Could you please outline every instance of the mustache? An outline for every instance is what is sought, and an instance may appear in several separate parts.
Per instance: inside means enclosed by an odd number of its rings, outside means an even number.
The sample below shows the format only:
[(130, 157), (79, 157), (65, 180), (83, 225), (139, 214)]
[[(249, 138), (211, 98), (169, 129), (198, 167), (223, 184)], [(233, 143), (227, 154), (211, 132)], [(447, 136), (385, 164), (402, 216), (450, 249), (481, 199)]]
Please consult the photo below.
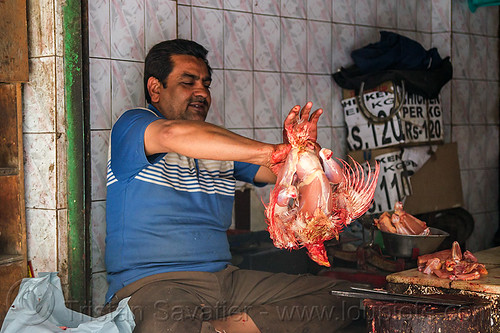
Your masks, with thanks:
[(201, 103), (205, 105), (206, 106), (208, 106), (208, 103), (206, 99), (202, 97), (194, 97), (196, 98), (192, 98), (189, 100), (189, 104), (194, 103)]

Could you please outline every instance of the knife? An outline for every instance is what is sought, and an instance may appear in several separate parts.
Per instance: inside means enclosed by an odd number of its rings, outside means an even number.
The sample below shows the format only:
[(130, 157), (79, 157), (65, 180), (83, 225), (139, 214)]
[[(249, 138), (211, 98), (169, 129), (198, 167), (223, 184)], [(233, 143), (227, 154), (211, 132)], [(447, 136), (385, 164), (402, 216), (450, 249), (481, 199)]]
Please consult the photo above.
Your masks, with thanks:
[(454, 298), (452, 299), (441, 298), (439, 294), (429, 295), (412, 295), (393, 293), (383, 290), (375, 290), (356, 287), (351, 287), (350, 290), (334, 290), (330, 291), (331, 295), (355, 298), (362, 298), (386, 301), (429, 304), (460, 307), (473, 305), (479, 303), (467, 297), (464, 297), (460, 295), (446, 295), (447, 298)]

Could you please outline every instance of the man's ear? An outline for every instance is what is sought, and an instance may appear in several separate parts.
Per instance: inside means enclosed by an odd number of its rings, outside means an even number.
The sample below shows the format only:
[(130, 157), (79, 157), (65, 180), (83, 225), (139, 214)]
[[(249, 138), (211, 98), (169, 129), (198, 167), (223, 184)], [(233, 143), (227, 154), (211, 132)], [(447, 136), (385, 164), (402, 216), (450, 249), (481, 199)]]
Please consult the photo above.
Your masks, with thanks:
[(159, 98), (161, 82), (156, 78), (151, 76), (148, 80), (147, 85), (148, 92), (151, 98), (151, 102), (159, 102)]

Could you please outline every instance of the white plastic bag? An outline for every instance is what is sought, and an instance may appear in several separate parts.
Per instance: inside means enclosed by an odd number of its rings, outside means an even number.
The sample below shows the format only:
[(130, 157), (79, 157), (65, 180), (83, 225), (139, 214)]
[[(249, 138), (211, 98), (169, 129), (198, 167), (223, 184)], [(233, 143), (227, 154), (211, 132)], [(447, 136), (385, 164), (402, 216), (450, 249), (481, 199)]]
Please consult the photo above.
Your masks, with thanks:
[(132, 332), (135, 326), (133, 315), (128, 305), (128, 298), (122, 300), (115, 311), (106, 315), (96, 318), (66, 308), (60, 280), (55, 272), (50, 273), (41, 273), (39, 278), (26, 278), (22, 281), (19, 291), (4, 320), (0, 333), (44, 333), (61, 332), (84, 333), (127, 333)]

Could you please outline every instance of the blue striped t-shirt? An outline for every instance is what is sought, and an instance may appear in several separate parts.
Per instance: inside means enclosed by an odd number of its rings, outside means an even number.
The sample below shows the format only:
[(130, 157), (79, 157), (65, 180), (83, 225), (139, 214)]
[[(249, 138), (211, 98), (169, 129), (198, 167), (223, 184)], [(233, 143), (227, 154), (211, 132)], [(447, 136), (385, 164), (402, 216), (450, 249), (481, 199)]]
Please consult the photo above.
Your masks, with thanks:
[(111, 132), (110, 155), (107, 172), (107, 187), (106, 220), (107, 226), (105, 258), (109, 288), (106, 297), (107, 303), (117, 291), (128, 284), (149, 275), (174, 271), (205, 271), (214, 272), (225, 268), (231, 258), (226, 232), (230, 225), (236, 180), (252, 183), (259, 166), (246, 163), (226, 161), (199, 160), (173, 153), (146, 156), (144, 150), (144, 133), (147, 126), (154, 121), (164, 117), (150, 104), (147, 109), (139, 108), (127, 111), (117, 120)]

